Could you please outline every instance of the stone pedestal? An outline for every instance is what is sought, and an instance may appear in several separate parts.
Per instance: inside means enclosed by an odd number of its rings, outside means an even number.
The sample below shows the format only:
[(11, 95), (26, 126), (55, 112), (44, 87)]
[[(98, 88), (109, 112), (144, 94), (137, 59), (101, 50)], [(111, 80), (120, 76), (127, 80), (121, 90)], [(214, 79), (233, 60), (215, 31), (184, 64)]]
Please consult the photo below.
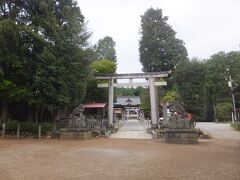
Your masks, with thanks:
[(60, 138), (63, 139), (80, 139), (78, 140), (92, 139), (92, 132), (86, 129), (76, 129), (69, 128), (65, 129), (61, 129)]
[(198, 131), (195, 129), (164, 129), (164, 142), (168, 143), (179, 144), (197, 144), (198, 142)]

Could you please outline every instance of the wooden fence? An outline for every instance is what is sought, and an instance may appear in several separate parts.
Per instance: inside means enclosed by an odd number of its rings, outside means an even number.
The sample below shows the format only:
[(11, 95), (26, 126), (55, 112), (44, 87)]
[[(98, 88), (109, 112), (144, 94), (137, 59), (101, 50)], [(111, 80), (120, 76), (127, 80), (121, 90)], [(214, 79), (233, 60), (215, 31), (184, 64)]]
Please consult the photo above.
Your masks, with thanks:
[(99, 120), (93, 119), (87, 119), (86, 122), (85, 127), (86, 125), (86, 128), (90, 129), (94, 129), (107, 128), (108, 126), (108, 120), (106, 119)]

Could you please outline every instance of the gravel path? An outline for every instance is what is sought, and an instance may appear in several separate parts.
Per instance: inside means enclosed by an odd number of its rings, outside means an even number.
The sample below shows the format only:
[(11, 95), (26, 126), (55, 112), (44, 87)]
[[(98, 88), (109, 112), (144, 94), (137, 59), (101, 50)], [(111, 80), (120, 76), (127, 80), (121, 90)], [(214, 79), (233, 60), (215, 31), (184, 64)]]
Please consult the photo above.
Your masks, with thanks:
[[(239, 132), (234, 131), (226, 124), (202, 123), (198, 123), (197, 126), (206, 130), (214, 136), (214, 139), (204, 140), (200, 140), (198, 145), (165, 144), (158, 140), (141, 139), (124, 139), (98, 138), (83, 141), (79, 140), (14, 140), (0, 139), (0, 180), (89, 180), (126, 180), (187, 180), (239, 180), (240, 176), (240, 147)], [(122, 131), (138, 130), (146, 132), (145, 125), (138, 124), (134, 121), (130, 121), (128, 125), (122, 124)]]
[(224, 141), (212, 140), (202, 141), (197, 145), (185, 145), (165, 144), (155, 140), (117, 139), (98, 138), (96, 139), (83, 141), (73, 140), (45, 140), (41, 141), (33, 140), (0, 140), (0, 179), (3, 180), (86, 180), (126, 180), (171, 180), (175, 179), (180, 180), (239, 180), (240, 174), (240, 146), (239, 141)]
[(196, 124), (196, 128), (198, 128), (202, 129), (202, 130), (207, 132), (212, 136), (215, 138), (222, 139), (231, 139), (240, 140), (240, 132), (234, 130), (230, 125), (231, 124), (225, 123), (221, 123), (203, 122), (199, 122)]

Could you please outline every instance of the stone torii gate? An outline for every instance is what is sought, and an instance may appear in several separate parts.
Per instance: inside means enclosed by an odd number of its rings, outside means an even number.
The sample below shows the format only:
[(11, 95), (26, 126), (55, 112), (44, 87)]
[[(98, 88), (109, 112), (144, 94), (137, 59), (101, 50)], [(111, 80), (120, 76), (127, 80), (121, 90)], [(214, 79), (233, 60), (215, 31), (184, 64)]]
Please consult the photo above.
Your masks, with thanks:
[[(159, 114), (157, 96), (157, 86), (166, 86), (168, 82), (164, 81), (160, 81), (158, 82), (157, 83), (156, 78), (168, 77), (168, 75), (172, 72), (170, 71), (163, 71), (159, 72), (139, 73), (119, 74), (100, 74), (96, 75), (96, 79), (101, 80), (108, 80), (108, 83), (97, 84), (99, 88), (107, 88), (107, 86), (109, 90), (108, 107), (108, 111), (109, 125), (113, 127), (113, 96), (114, 90), (113, 92), (114, 87), (136, 87), (140, 86), (147, 87), (149, 86), (150, 97), (151, 107), (151, 114), (152, 128), (157, 128), (158, 124)], [(115, 78), (116, 79), (129, 79), (129, 83), (114, 83)], [(133, 79), (148, 79), (148, 81), (146, 82), (133, 82)]]

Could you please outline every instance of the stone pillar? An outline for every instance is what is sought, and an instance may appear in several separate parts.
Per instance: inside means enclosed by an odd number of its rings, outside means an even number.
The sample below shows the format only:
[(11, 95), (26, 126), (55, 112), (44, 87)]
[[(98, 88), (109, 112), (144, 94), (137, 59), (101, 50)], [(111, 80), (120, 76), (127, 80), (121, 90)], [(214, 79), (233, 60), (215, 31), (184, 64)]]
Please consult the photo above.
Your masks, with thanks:
[(17, 129), (17, 139), (20, 139), (20, 124), (18, 124)]
[(168, 110), (167, 107), (167, 103), (163, 103), (163, 124), (166, 124), (168, 120), (167, 117)]
[(109, 126), (113, 126), (113, 82), (114, 84), (113, 79), (109, 79), (109, 91), (108, 106), (108, 112)]
[(151, 116), (152, 128), (157, 128), (157, 123), (158, 121), (157, 116), (158, 118), (157, 111), (157, 104), (156, 93), (155, 84), (154, 86), (155, 79), (151, 77), (149, 79), (149, 89), (150, 95), (151, 111)]
[(2, 138), (6, 137), (5, 136), (5, 134), (6, 124), (2, 124)]
[(39, 126), (38, 129), (38, 139), (41, 140), (41, 126)]
[[(153, 86), (155, 87), (155, 92), (156, 106), (156, 114), (157, 126), (158, 128), (159, 118), (159, 107), (158, 96), (158, 92), (157, 94), (158, 87), (157, 86)], [(154, 82), (155, 82), (155, 81), (154, 80)]]

